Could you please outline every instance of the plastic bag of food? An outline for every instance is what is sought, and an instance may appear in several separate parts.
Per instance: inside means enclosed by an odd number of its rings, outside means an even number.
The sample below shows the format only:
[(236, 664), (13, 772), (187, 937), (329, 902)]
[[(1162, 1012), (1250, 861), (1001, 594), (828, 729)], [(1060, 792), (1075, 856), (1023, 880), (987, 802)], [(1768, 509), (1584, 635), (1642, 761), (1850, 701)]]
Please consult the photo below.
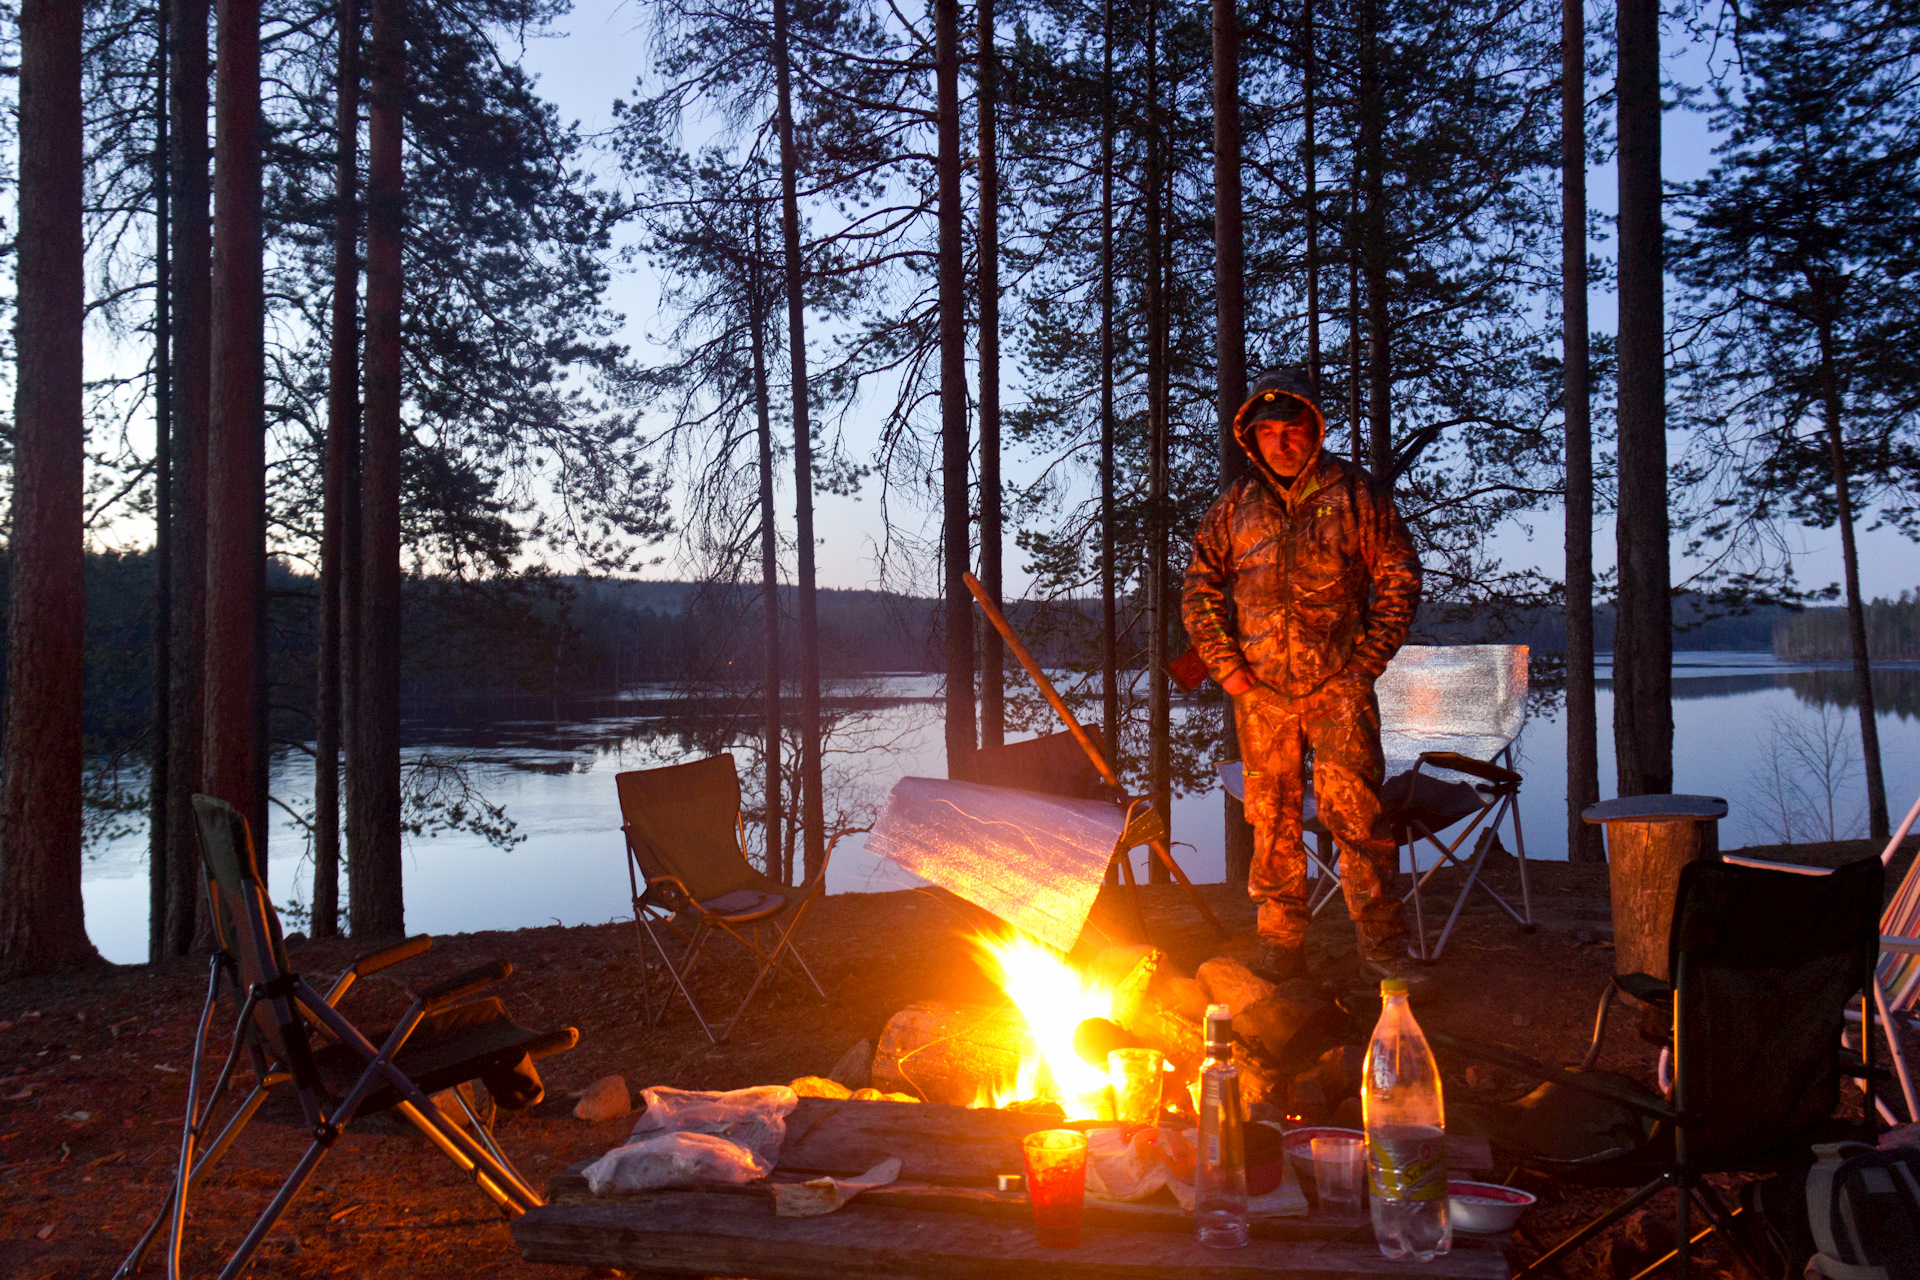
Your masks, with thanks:
[(583, 1170), (592, 1193), (599, 1196), (610, 1190), (634, 1191), (708, 1183), (748, 1183), (763, 1177), (772, 1169), (771, 1161), (762, 1161), (748, 1148), (709, 1133), (667, 1132), (629, 1142), (609, 1152)]

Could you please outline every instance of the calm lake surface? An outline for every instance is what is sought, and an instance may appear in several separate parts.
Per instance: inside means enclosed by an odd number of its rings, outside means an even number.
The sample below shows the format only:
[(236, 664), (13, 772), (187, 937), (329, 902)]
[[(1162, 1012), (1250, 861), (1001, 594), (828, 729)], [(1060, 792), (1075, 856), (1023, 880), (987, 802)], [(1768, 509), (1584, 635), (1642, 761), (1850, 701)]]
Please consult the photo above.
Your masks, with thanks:
[[(636, 715), (495, 722), (484, 727), (407, 723), (405, 757), (465, 761), (479, 789), (515, 823), (522, 839), (505, 850), (462, 832), (409, 838), (405, 856), (408, 931), (445, 933), (630, 919), (631, 907), (613, 775), (700, 754), (684, 745), (647, 689), (628, 694)], [(1675, 654), (1675, 790), (1726, 797), (1733, 809), (1720, 830), (1723, 848), (1780, 840), (1787, 823), (1801, 840), (1866, 833), (1857, 726), (1847, 699), (1852, 677), (1838, 664), (1780, 662), (1765, 654), (1691, 652)], [(864, 681), (848, 722), (848, 752), (829, 758), (829, 784), (852, 810), (875, 810), (900, 776), (944, 776), (944, 751), (934, 679), (904, 675)], [(89, 850), (83, 878), (89, 934), (103, 955), (119, 963), (144, 962), (148, 930), (145, 830), (98, 843)], [(1518, 743), (1524, 784), (1520, 814), (1529, 857), (1562, 860), (1566, 854), (1563, 720), (1560, 706), (1536, 706)], [(1890, 803), (1896, 824), (1920, 787), (1920, 664), (1890, 664), (1876, 674), (1877, 720)], [(1218, 790), (1176, 798), (1172, 820), (1178, 860), (1195, 881), (1223, 880), (1222, 801)], [(305, 903), (311, 894), (305, 830), (276, 805), (269, 845), (269, 880), (276, 903)], [(919, 880), (865, 852), (860, 837), (848, 837), (829, 863), (829, 892), (875, 892), (911, 887)], [(272, 792), (294, 810), (306, 811), (312, 795), (311, 759), (289, 752), (274, 760)], [(1612, 796), (1611, 691), (1603, 682), (1599, 695), (1602, 797)]]

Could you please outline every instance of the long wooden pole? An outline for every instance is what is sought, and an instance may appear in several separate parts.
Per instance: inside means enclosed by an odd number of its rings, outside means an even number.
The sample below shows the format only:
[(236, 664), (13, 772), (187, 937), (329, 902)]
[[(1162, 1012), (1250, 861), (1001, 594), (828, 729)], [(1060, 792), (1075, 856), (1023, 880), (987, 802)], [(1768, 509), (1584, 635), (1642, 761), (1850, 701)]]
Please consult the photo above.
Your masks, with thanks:
[[(982, 611), (1079, 744), (1105, 782), (1123, 795), (1128, 794), (1097, 741), (1080, 723), (1045, 673), (974, 575), (967, 573), (962, 578)], [(1216, 918), (1173, 857), (1165, 838), (1156, 838), (1148, 842), (1150, 849), (1187, 893), (1202, 916), (1220, 937), (1225, 937), (1229, 934)]]

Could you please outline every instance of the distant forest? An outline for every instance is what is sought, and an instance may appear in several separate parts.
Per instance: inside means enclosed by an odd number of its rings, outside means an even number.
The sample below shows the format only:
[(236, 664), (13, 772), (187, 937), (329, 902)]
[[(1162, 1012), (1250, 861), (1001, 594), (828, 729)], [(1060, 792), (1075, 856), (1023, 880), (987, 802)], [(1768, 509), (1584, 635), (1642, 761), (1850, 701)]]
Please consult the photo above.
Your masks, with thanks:
[[(1772, 648), (1775, 655), (1786, 658), (1847, 660), (1850, 656), (1847, 611), (1842, 607), (1810, 609), (1779, 619), (1774, 626)], [(1920, 660), (1920, 590), (1902, 592), (1897, 600), (1877, 599), (1865, 605), (1865, 624), (1870, 658), (1875, 661), (1894, 660)]]
[[(493, 713), (501, 704), (611, 698), (646, 683), (684, 692), (759, 681), (760, 598), (757, 587), (531, 574), (499, 579), (408, 578), (403, 582), (403, 712), (438, 719)], [(148, 728), (152, 641), (150, 552), (94, 552), (87, 557), (86, 735), (92, 752), (141, 750)], [(827, 677), (938, 671), (942, 658), (939, 601), (878, 591), (828, 590), (819, 593), (823, 665)], [(1765, 608), (1734, 616), (1706, 616), (1697, 600), (1683, 596), (1677, 607), (1676, 649), (1773, 651), (1788, 657), (1845, 657), (1845, 610)], [(276, 740), (310, 738), (315, 682), (314, 579), (275, 560), (268, 571), (272, 616), (269, 640)], [(1558, 611), (1464, 615), (1425, 610), (1414, 638), (1431, 643), (1510, 642), (1557, 654), (1565, 644)], [(1082, 663), (1098, 620), (1098, 600), (1071, 599), (1015, 606), (1014, 623), (1049, 667)], [(1920, 657), (1920, 603), (1904, 597), (1872, 605), (1868, 623), (1876, 658)], [(1604, 603), (1595, 610), (1598, 647), (1605, 652), (1613, 637), (1613, 607)], [(0, 603), (6, 599), (7, 558), (0, 554)]]

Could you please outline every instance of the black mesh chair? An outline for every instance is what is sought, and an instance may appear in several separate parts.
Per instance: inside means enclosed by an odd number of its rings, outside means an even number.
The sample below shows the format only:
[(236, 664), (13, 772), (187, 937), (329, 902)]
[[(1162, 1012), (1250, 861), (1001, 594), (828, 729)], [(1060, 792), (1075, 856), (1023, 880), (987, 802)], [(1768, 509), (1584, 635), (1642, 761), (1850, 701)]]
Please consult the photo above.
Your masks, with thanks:
[[(470, 999), (513, 973), (505, 961), (486, 964), (421, 991), (396, 1025), (366, 1035), (335, 1008), (356, 980), (428, 952), (432, 938), (420, 935), (357, 960), (322, 997), (289, 967), (277, 915), (261, 884), (246, 818), (223, 801), (197, 794), (192, 803), (218, 943), (194, 1043), (185, 1119), (173, 1186), (159, 1212), (115, 1277), (133, 1275), (163, 1227), (168, 1229), (167, 1275), (178, 1277), (191, 1191), (220, 1160), (273, 1092), (292, 1093), (312, 1142), (220, 1273), (227, 1280), (245, 1269), (267, 1234), (348, 1124), (360, 1116), (391, 1108), (412, 1124), (514, 1217), (544, 1203), (498, 1147), (463, 1086), (482, 1085), (497, 1109), (516, 1110), (539, 1102), (543, 1089), (533, 1062), (576, 1046), (577, 1030), (535, 1031), (514, 1024), (498, 999)], [(203, 1097), (209, 1033), (224, 985), (239, 1008), (224, 1061)], [(220, 1103), (243, 1057), (251, 1067), (256, 1084), (208, 1144)], [(446, 1117), (429, 1094), (451, 1089), (472, 1125), (472, 1136)]]
[[(1449, 1130), (1484, 1134), (1499, 1151), (1538, 1173), (1586, 1185), (1635, 1188), (1627, 1198), (1546, 1251), (1520, 1274), (1534, 1275), (1590, 1240), (1669, 1186), (1678, 1189), (1677, 1247), (1669, 1256), (1687, 1276), (1693, 1245), (1715, 1231), (1759, 1273), (1728, 1226), (1733, 1213), (1702, 1180), (1711, 1173), (1767, 1173), (1804, 1165), (1812, 1142), (1871, 1139), (1872, 1128), (1834, 1119), (1842, 1076), (1860, 1077), (1869, 1089), (1866, 1115), (1873, 1116), (1871, 1088), (1885, 1072), (1873, 1066), (1871, 1036), (1853, 1061), (1841, 1046), (1846, 1008), (1871, 982), (1877, 955), (1883, 868), (1871, 857), (1818, 878), (1709, 860), (1683, 868), (1669, 944), (1671, 985), (1641, 974), (1620, 975), (1602, 998), (1592, 1045), (1580, 1067), (1555, 1071), (1517, 1053), (1438, 1034), (1433, 1038), (1441, 1051), (1488, 1060), (1545, 1082), (1514, 1104), (1488, 1107), (1459, 1104), (1449, 1107)], [(1594, 1069), (1616, 990), (1671, 1013), (1672, 1090), (1669, 1096), (1629, 1076)], [(1696, 1237), (1689, 1214), (1697, 1206), (1708, 1224)]]

